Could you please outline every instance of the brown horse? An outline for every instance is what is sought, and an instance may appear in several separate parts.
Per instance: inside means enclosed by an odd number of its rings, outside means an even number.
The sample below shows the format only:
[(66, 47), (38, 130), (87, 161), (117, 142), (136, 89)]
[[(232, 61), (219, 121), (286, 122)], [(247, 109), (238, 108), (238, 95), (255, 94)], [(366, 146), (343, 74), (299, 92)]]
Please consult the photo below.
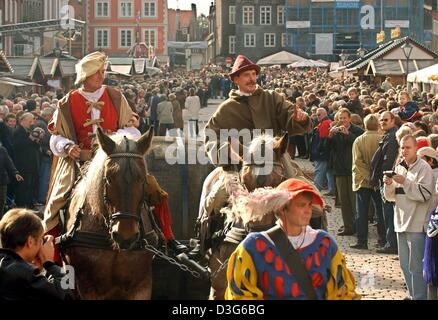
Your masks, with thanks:
[[(260, 166), (254, 163), (247, 163), (243, 162), (242, 167), (239, 173), (221, 173), (229, 196), (228, 202), (229, 206), (221, 210), (221, 214), (226, 216), (226, 228), (225, 239), (217, 245), (212, 247), (209, 255), (208, 264), (212, 274), (211, 279), (210, 299), (216, 300), (220, 300), (224, 299), (224, 295), (227, 284), (226, 275), (226, 268), (227, 260), (238, 245), (245, 237), (248, 232), (267, 230), (275, 224), (276, 218), (274, 214), (275, 203), (271, 203), (266, 197), (264, 202), (255, 205), (255, 209), (250, 212), (231, 210), (230, 204), (239, 202), (239, 197), (242, 196), (251, 198), (251, 193), (256, 193), (260, 196), (264, 192), (261, 188), (278, 186), (281, 182), (292, 176), (296, 178), (307, 180), (297, 165), (293, 163), (287, 153), (288, 139), (287, 134), (282, 137), (259, 136), (253, 140), (248, 150), (249, 154), (254, 154), (266, 145), (270, 143), (273, 147), (273, 155), (272, 170), (270, 174), (262, 173)], [(323, 228), (327, 227), (321, 222), (325, 217), (322, 208), (314, 208), (312, 218), (314, 228)]]
[[(69, 246), (66, 250), (66, 261), (74, 267), (76, 287), (81, 298), (86, 299), (150, 299), (152, 284), (152, 254), (141, 248), (141, 242), (145, 235), (154, 234), (152, 221), (149, 217), (144, 201), (147, 171), (144, 159), (144, 155), (150, 146), (153, 135), (153, 129), (146, 133), (136, 142), (125, 137), (117, 137), (111, 138), (98, 129), (97, 138), (100, 146), (89, 166), (86, 174), (74, 189), (67, 217), (66, 231), (78, 227), (75, 233), (78, 237), (82, 235), (82, 244)], [(85, 239), (95, 239), (97, 235), (101, 242), (106, 242), (110, 245), (104, 249), (99, 249), (94, 240), (89, 242)]]

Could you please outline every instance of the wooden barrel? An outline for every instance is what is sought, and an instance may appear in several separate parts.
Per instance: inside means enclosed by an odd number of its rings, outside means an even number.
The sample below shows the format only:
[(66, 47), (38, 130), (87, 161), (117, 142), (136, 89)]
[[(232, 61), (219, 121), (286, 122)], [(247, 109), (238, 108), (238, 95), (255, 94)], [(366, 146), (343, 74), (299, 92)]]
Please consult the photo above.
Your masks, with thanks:
[[(195, 236), (194, 230), (199, 208), (199, 203), (203, 182), (207, 176), (215, 167), (211, 164), (201, 164), (194, 155), (198, 152), (205, 155), (204, 146), (204, 142), (191, 139), (184, 139), (172, 137), (163, 137), (159, 136), (153, 138), (152, 145), (146, 157), (146, 161), (149, 173), (153, 174), (160, 185), (169, 195), (169, 203), (172, 215), (173, 223), (173, 231), (177, 239), (189, 239)], [(174, 161), (178, 163), (168, 163)]]

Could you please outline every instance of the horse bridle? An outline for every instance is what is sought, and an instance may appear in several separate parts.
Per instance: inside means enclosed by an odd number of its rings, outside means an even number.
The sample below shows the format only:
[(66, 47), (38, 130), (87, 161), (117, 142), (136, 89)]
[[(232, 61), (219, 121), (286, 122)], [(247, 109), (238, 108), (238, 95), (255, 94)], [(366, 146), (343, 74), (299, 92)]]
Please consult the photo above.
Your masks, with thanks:
[[(138, 214), (135, 214), (123, 212), (116, 212), (108, 215), (109, 223), (107, 222), (108, 227), (110, 227), (115, 219), (133, 219), (140, 223), (141, 219), (140, 212)], [(142, 155), (128, 152), (118, 153), (112, 154), (107, 156), (106, 160), (117, 158), (138, 158), (144, 160)], [(104, 178), (104, 194), (103, 196), (105, 205), (109, 214), (111, 212), (110, 207), (113, 206), (108, 196), (107, 192), (108, 180), (105, 174)], [(143, 185), (141, 205), (139, 207), (139, 211), (140, 211), (145, 201), (144, 183)]]

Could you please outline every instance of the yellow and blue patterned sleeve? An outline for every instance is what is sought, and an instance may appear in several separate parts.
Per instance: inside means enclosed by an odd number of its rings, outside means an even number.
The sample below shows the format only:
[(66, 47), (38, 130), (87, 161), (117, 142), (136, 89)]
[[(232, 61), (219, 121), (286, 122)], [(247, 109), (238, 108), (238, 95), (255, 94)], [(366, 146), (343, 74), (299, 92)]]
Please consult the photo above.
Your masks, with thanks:
[(229, 259), (227, 270), (227, 288), (225, 294), (225, 300), (263, 300), (263, 293), (257, 286), (257, 274), (255, 266), (250, 255), (240, 243)]
[(357, 300), (361, 299), (361, 296), (355, 292), (356, 286), (355, 280), (352, 273), (348, 270), (346, 265), (345, 258), (338, 248), (337, 252), (332, 259), (330, 270), (330, 275), (327, 283), (326, 292), (326, 300)]

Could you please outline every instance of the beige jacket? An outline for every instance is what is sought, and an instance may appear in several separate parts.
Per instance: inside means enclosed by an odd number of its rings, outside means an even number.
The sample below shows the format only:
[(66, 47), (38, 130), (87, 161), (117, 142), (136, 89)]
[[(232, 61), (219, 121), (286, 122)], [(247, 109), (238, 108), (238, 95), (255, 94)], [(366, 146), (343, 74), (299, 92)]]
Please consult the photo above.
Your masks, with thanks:
[(371, 166), (371, 161), (376, 151), (383, 136), (376, 131), (366, 131), (354, 141), (352, 148), (352, 171), (353, 191), (357, 191), (361, 188), (371, 188), (370, 184)]

